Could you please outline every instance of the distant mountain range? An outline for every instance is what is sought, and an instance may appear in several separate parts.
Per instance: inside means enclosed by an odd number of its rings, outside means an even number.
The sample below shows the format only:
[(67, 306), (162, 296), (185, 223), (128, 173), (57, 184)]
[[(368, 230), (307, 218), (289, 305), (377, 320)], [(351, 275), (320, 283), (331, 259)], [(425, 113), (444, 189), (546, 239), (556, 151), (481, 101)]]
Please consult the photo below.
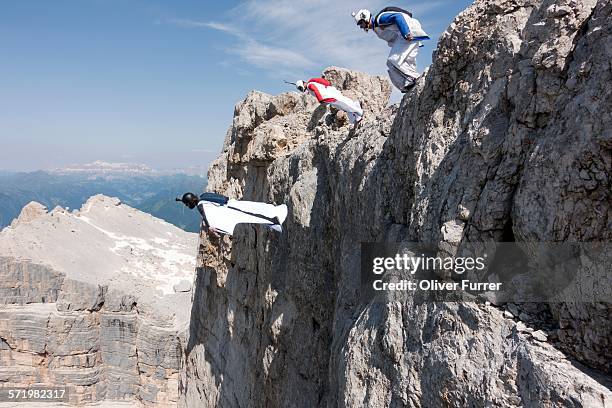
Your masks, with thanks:
[(51, 170), (50, 173), (59, 175), (86, 174), (98, 177), (102, 177), (106, 178), (111, 177), (123, 177), (131, 175), (154, 175), (156, 172), (148, 166), (142, 164), (120, 163), (112, 163), (101, 161), (96, 161), (92, 163), (73, 165), (62, 168)]
[(198, 214), (189, 210), (179, 203), (175, 202), (175, 198), (187, 191), (200, 192), (207, 186), (205, 177), (183, 174), (169, 174), (156, 172), (144, 166), (116, 164), (97, 162), (90, 165), (85, 165), (80, 168), (74, 167), (49, 171), (40, 171), (25, 173), (0, 172), (0, 228), (7, 226), (18, 216), (22, 208), (31, 201), (36, 201), (44, 205), (50, 210), (57, 206), (78, 209), (90, 197), (97, 194), (102, 194), (113, 197), (117, 197), (128, 205), (167, 221), (189, 232), (199, 232), (200, 218)]

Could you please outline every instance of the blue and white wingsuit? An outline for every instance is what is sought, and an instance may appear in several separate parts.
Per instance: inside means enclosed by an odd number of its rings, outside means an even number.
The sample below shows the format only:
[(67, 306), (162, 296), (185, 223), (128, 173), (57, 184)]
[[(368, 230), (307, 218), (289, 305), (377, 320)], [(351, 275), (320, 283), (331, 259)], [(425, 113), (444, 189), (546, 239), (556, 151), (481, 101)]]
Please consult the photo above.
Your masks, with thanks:
[(412, 86), (420, 75), (417, 70), (417, 60), (418, 51), (421, 46), (421, 41), (430, 39), (429, 35), (422, 29), (420, 21), (412, 17), (404, 10), (392, 8), (396, 10), (390, 10), (384, 9), (375, 16), (370, 17), (371, 27), (378, 37), (386, 41), (391, 50), (387, 60), (387, 64), (389, 76), (392, 82), (400, 91), (404, 91), (408, 88)]

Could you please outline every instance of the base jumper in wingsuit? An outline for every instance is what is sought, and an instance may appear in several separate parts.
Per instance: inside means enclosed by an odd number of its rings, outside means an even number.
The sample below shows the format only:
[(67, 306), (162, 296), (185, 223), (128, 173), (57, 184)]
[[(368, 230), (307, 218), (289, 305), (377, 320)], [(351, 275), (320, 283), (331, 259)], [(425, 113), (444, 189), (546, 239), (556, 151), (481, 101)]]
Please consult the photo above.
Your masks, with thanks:
[(358, 26), (365, 31), (372, 29), (378, 37), (386, 41), (391, 49), (387, 62), (389, 76), (394, 86), (404, 93), (411, 89), (420, 75), (417, 71), (416, 61), (419, 48), (422, 46), (421, 41), (430, 39), (418, 20), (412, 17), (412, 13), (397, 7), (386, 7), (374, 16), (365, 8), (352, 14)]
[(295, 85), (300, 92), (308, 93), (316, 97), (319, 103), (332, 106), (347, 113), (350, 124), (357, 125), (363, 119), (363, 111), (360, 102), (351, 99), (343, 95), (339, 90), (332, 86), (330, 82), (323, 78), (313, 78), (307, 81), (298, 80)]
[(186, 193), (180, 198), (176, 198), (176, 201), (180, 201), (191, 209), (197, 208), (203, 218), (203, 222), (204, 230), (213, 234), (217, 233), (233, 235), (234, 229), (236, 225), (241, 223), (262, 224), (275, 231), (282, 232), (282, 225), (287, 215), (287, 206), (284, 204), (276, 206), (277, 205), (255, 202), (234, 200), (219, 194), (213, 193), (204, 193), (198, 197), (192, 193)]

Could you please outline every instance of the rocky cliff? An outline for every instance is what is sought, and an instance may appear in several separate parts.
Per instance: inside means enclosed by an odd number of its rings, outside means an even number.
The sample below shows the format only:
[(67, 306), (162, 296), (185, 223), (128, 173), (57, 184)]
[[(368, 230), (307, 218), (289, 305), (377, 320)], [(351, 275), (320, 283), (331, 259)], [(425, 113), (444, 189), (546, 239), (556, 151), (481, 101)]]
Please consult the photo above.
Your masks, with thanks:
[(606, 0), (478, 0), (454, 20), (440, 40), (430, 68), (398, 106), (386, 107), (390, 91), (387, 80), (332, 67), (325, 72), (331, 83), (364, 103), (367, 117), (357, 131), (350, 130), (344, 114), (316, 106), (310, 98), (294, 93), (272, 96), (254, 92), (238, 105), (220, 157), (209, 170), (209, 189), (244, 199), (288, 204), (290, 212), (282, 236), (254, 226), (240, 226), (232, 240), (201, 237), (188, 346), (181, 384), (181, 406), (258, 407), (551, 406), (604, 407), (612, 405), (610, 386), (611, 334), (610, 303), (584, 303), (564, 298), (553, 304), (492, 305), (488, 303), (363, 302), (358, 295), (360, 243), (409, 240), (452, 245), (477, 241), (555, 241), (610, 241), (611, 102), (612, 4)]
[(70, 212), (57, 208), (49, 212), (40, 204), (32, 203), (24, 208), (19, 218), (0, 233), (0, 387), (35, 386), (69, 386), (70, 404), (107, 401), (109, 406), (118, 406), (122, 400), (136, 406), (176, 406), (178, 399), (178, 381), (188, 325), (194, 261), (193, 253), (197, 245), (197, 235), (185, 232), (163, 221), (122, 204), (119, 200), (99, 195), (89, 199), (80, 211)]

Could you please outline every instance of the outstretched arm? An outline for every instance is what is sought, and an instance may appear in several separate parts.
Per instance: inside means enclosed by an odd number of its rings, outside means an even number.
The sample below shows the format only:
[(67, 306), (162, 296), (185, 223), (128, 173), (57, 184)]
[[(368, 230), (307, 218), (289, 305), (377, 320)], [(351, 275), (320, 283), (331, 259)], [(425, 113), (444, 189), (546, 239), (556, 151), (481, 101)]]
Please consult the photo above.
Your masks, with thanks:
[(311, 78), (307, 83), (314, 82), (321, 84), (325, 86), (331, 86), (331, 83), (325, 79), (323, 78)]
[(208, 222), (202, 201), (200, 201), (200, 202), (197, 206), (198, 210), (200, 213), (202, 217), (202, 222), (204, 226), (204, 230), (210, 235), (216, 238), (220, 238), (220, 231), (219, 231), (215, 228), (210, 226), (210, 223)]
[(201, 215), (203, 220), (203, 222), (206, 228), (209, 228), (210, 226), (210, 225), (207, 220), (204, 208), (203, 203), (204, 202), (200, 201), (197, 206), (197, 208)]
[(319, 103), (322, 103), (324, 99), (315, 85), (311, 83), (309, 83), (307, 87), (314, 95)]

